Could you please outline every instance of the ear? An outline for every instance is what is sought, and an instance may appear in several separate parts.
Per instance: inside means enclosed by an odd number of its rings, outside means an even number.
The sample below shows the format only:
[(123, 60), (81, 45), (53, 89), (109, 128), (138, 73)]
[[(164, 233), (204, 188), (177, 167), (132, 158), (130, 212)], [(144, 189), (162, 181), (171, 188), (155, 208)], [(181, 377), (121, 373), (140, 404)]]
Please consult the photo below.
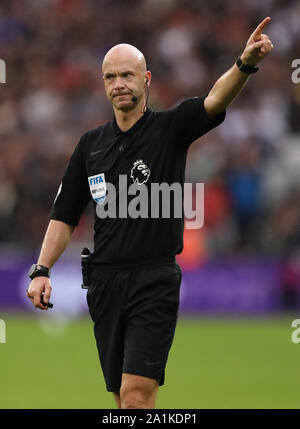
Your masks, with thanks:
[(151, 82), (151, 79), (152, 75), (150, 71), (147, 71), (145, 75), (145, 86), (149, 86)]

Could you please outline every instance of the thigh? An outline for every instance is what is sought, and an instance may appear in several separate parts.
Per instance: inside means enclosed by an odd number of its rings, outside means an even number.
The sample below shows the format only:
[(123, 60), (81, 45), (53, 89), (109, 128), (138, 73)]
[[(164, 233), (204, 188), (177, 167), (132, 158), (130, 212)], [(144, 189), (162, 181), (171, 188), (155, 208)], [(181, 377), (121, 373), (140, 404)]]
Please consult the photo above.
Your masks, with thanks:
[(123, 373), (133, 374), (159, 380), (159, 385), (164, 385), (165, 369), (169, 352), (173, 341), (178, 315), (180, 286), (181, 280), (181, 271), (179, 266), (176, 264), (169, 266), (161, 267), (150, 270), (144, 270), (136, 273), (135, 277), (132, 278), (132, 284), (130, 290), (130, 295), (127, 297), (125, 343)]
[(124, 340), (125, 329), (123, 315), (124, 300), (126, 299), (127, 277), (126, 273), (112, 272), (95, 273), (92, 283), (87, 293), (87, 301), (91, 317), (94, 323), (94, 332), (100, 361), (106, 384), (107, 390), (111, 392), (116, 392), (120, 389), (123, 364)]

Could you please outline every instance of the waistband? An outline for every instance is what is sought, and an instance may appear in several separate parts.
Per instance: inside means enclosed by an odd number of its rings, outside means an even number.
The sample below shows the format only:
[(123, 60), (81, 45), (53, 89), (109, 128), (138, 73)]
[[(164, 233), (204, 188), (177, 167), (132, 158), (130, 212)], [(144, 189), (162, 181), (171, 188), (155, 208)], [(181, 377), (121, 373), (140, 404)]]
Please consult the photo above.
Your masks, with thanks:
[(108, 264), (110, 263), (104, 264), (92, 264), (93, 268), (93, 271), (97, 272), (98, 271), (115, 271), (121, 270), (119, 271), (128, 270), (135, 270), (147, 268), (157, 267), (169, 265), (176, 263), (176, 259), (174, 255), (173, 257), (156, 259), (147, 260), (133, 263), (129, 264)]

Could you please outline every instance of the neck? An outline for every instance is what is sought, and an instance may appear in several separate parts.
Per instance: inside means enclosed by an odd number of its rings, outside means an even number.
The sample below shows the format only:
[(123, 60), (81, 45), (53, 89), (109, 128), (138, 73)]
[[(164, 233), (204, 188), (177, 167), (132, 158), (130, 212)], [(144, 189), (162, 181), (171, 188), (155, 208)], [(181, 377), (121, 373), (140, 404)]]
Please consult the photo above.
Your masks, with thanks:
[(145, 102), (144, 97), (135, 107), (134, 109), (127, 111), (122, 111), (114, 108), (114, 112), (116, 120), (118, 126), (122, 131), (126, 131), (130, 129), (141, 117), (144, 113), (143, 108), (145, 106)]

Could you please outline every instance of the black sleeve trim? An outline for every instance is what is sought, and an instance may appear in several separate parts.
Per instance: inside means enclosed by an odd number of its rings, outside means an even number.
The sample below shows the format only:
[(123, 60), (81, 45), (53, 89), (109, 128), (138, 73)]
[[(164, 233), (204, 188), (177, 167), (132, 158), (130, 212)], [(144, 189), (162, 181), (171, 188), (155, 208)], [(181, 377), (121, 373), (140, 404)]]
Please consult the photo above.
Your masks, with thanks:
[(79, 219), (75, 220), (75, 219), (62, 214), (57, 213), (54, 213), (54, 210), (52, 210), (49, 217), (50, 220), (55, 220), (63, 222), (71, 226), (77, 227), (79, 222)]
[(226, 110), (213, 117), (208, 116), (204, 106), (204, 101), (208, 94), (205, 94), (204, 96), (186, 99), (175, 109), (176, 113), (176, 121), (179, 140), (185, 145), (189, 145), (200, 137), (219, 125), (224, 121), (226, 114)]

